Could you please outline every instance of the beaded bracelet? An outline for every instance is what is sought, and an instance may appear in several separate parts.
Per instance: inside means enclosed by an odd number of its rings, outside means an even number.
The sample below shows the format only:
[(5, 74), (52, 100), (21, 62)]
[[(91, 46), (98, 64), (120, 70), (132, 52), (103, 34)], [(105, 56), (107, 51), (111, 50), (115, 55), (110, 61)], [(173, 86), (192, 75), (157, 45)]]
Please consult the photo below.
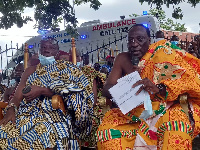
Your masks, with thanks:
[(15, 113), (16, 113), (18, 109), (16, 105), (14, 103), (10, 103), (5, 107), (6, 108), (4, 109), (6, 113), (8, 109), (12, 107), (14, 107)]

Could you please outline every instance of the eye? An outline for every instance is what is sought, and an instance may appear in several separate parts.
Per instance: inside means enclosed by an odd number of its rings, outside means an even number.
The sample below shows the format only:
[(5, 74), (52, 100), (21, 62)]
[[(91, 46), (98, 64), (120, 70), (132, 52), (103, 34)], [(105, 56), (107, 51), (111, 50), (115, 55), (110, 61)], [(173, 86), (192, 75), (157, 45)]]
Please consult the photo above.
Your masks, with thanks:
[(132, 39), (128, 39), (128, 43), (132, 43), (134, 39), (135, 38), (130, 38)]
[(139, 42), (143, 42), (145, 39), (146, 38), (142, 36), (138, 36), (137, 39)]

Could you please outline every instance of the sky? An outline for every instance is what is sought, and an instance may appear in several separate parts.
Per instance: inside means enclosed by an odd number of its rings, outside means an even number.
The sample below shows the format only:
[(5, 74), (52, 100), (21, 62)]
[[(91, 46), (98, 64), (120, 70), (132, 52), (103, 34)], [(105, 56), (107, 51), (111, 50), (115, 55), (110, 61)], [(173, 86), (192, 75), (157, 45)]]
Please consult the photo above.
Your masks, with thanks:
[[(138, 0), (99, 0), (102, 4), (100, 8), (96, 11), (91, 8), (90, 8), (89, 4), (84, 4), (79, 6), (75, 6), (75, 13), (78, 20), (80, 24), (86, 21), (98, 20), (98, 19), (102, 21), (103, 22), (119, 20), (120, 16), (124, 15), (127, 18), (129, 18), (129, 15), (134, 13), (143, 15), (142, 14), (143, 11), (147, 11), (151, 8), (150, 7), (147, 3), (140, 4)], [(7, 43), (7, 47), (11, 47), (11, 40), (12, 42), (12, 47), (16, 47), (17, 42), (19, 46), (31, 37), (33, 36), (37, 36), (37, 29), (33, 29), (33, 27), (35, 23), (35, 21), (31, 22), (30, 22), (22, 27), (23, 28), (18, 28), (14, 26), (8, 30), (0, 29), (0, 45), (2, 50), (6, 50), (5, 49)], [(184, 15), (182, 20), (177, 20), (177, 22), (184, 23), (187, 28), (188, 32), (199, 33), (200, 27), (199, 25), (200, 21), (199, 12), (200, 8), (200, 4), (198, 4), (195, 8), (191, 7), (191, 5), (184, 2), (178, 6), (183, 10)], [(169, 7), (171, 8), (166, 8), (164, 5), (163, 9), (166, 13), (166, 18), (171, 18), (172, 12), (172, 6)], [(24, 15), (28, 15), (32, 17), (33, 19), (34, 14), (34, 10), (32, 9), (25, 9)], [(64, 29), (64, 24), (61, 24), (61, 29)], [(153, 9), (156, 6), (152, 6)]]

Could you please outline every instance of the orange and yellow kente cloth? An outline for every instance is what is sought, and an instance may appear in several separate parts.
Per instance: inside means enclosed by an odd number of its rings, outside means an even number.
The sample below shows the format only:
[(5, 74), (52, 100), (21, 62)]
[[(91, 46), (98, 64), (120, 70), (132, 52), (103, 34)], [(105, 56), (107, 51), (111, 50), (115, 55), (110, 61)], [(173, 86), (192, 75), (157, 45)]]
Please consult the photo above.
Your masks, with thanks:
[[(142, 69), (141, 74), (141, 78), (148, 78), (155, 84), (164, 83), (167, 88), (167, 93), (165, 98), (158, 95), (151, 95), (152, 104), (154, 112), (154, 114), (146, 121), (138, 119), (144, 109), (142, 105), (134, 109), (125, 115), (118, 109), (112, 109), (106, 113), (102, 122), (98, 129), (97, 133), (98, 145), (98, 150), (129, 150), (134, 148), (154, 149), (170, 150), (174, 149), (179, 150), (192, 150), (192, 140), (200, 131), (200, 60), (185, 51), (174, 45), (173, 45), (165, 40), (162, 40), (151, 45), (150, 46), (148, 51), (140, 61), (139, 66)], [(189, 118), (180, 104), (178, 100), (179, 96), (186, 93), (188, 94), (188, 100), (190, 113), (193, 117), (193, 122), (189, 121)], [(138, 141), (136, 142), (136, 137), (142, 139), (146, 146), (136, 147)]]

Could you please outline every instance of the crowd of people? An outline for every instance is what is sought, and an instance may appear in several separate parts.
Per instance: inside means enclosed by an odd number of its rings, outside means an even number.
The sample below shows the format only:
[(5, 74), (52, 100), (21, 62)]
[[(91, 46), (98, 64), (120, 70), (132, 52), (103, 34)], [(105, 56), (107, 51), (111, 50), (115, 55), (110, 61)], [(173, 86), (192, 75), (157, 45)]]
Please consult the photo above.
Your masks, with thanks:
[[(164, 35), (162, 31), (158, 31), (156, 35), (157, 41), (151, 45), (150, 33), (149, 29), (140, 24), (136, 24), (129, 29), (127, 44), (128, 51), (118, 54), (116, 58), (110, 55), (106, 57), (106, 63), (102, 65), (101, 63), (89, 64), (89, 56), (87, 53), (82, 56), (78, 50), (76, 53), (77, 64), (72, 64), (72, 51), (67, 52), (60, 50), (57, 41), (52, 38), (42, 39), (40, 43), (40, 49), (38, 54), (31, 55), (28, 61), (28, 68), (24, 70), (23, 64), (19, 64), (13, 69), (9, 89), (1, 84), (1, 101), (9, 103), (3, 111), (4, 116), (0, 123), (0, 149), (40, 149), (51, 150), (55, 149), (66, 150), (134, 150), (178, 149), (183, 149), (192, 150), (192, 141), (200, 132), (200, 62), (198, 58), (198, 38), (193, 46), (188, 46), (187, 52), (179, 47), (178, 37), (174, 36), (168, 41), (164, 39)], [(140, 86), (139, 90), (134, 94), (138, 95), (143, 90), (149, 93), (151, 100), (152, 109), (153, 113), (145, 119), (141, 115), (145, 110), (144, 103), (134, 108), (134, 98), (133, 101), (133, 109), (126, 114), (122, 113), (109, 91), (110, 88), (117, 84), (118, 79), (137, 71), (141, 77), (132, 87)], [(54, 108), (54, 104), (55, 96), (59, 96), (63, 102), (57, 104), (59, 108)]]

